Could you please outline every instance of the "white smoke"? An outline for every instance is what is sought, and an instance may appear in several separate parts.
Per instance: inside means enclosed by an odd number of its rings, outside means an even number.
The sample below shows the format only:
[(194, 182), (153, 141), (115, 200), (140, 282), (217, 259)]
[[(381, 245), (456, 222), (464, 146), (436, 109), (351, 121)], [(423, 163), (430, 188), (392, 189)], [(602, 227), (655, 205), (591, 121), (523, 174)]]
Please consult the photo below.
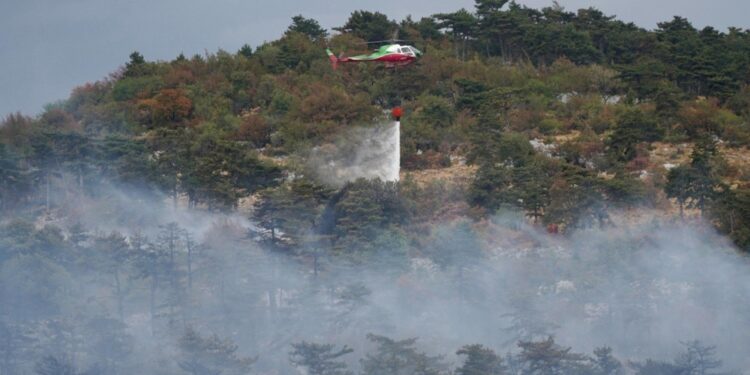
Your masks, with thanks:
[[(480, 343), (503, 353), (516, 350), (516, 341), (555, 335), (558, 343), (589, 354), (596, 346), (611, 346), (620, 360), (671, 359), (683, 348), (681, 343), (696, 339), (715, 346), (727, 369), (750, 368), (745, 350), (750, 344), (750, 289), (749, 261), (707, 225), (687, 225), (654, 218), (631, 224), (613, 214), (619, 226), (584, 230), (566, 236), (551, 235), (510, 215), (471, 225), (469, 230), (449, 220), (431, 225), (420, 246), (407, 248), (409, 256), (395, 260), (391, 249), (375, 250), (365, 263), (353, 264), (328, 252), (321, 253), (319, 276), (312, 272), (309, 258), (292, 256), (264, 248), (248, 235), (256, 229), (250, 220), (232, 215), (177, 209), (161, 197), (151, 200), (136, 193), (114, 189), (106, 195), (107, 206), (83, 206), (80, 221), (100, 233), (115, 229), (129, 235), (138, 230), (156, 241), (159, 225), (175, 221), (207, 246), (196, 258), (194, 287), (190, 293), (189, 324), (205, 334), (215, 333), (236, 342), (244, 356), (260, 356), (255, 368), (260, 373), (290, 373), (287, 355), (290, 343), (305, 340), (354, 347), (350, 365), (356, 371), (358, 360), (371, 349), (365, 334), (374, 333), (396, 338), (420, 337), (419, 346), (432, 354), (448, 354), (448, 360), (457, 361), (451, 354), (462, 345)], [(132, 362), (142, 364), (141, 373), (152, 373), (160, 358), (176, 352), (174, 335), (154, 336), (148, 316), (148, 289), (142, 279), (127, 280), (131, 289), (125, 309), (127, 331), (137, 343)], [(105, 280), (93, 283), (84, 275), (69, 274), (77, 294), (64, 297), (67, 305), (114, 311), (115, 301)], [(20, 280), (8, 265), (0, 274), (8, 291)], [(59, 315), (68, 318), (79, 310), (63, 311)], [(156, 298), (166, 302), (166, 291), (160, 291)], [(180, 328), (169, 332), (180, 336)], [(166, 321), (157, 318), (157, 327)]]
[(343, 134), (332, 143), (316, 147), (311, 152), (306, 164), (318, 180), (333, 186), (341, 186), (347, 182), (361, 178), (370, 179), (379, 179), (385, 181), (398, 181), (400, 168), (400, 122), (393, 122), (376, 125), (372, 127), (363, 127), (353, 128)]
[[(422, 241), (404, 243), (406, 257), (395, 255), (391, 248), (377, 248), (361, 264), (327, 251), (319, 253), (320, 272), (311, 271), (310, 249), (300, 247), (298, 256), (264, 247), (254, 240), (255, 223), (238, 213), (222, 214), (174, 207), (165, 196), (150, 197), (122, 188), (111, 188), (95, 200), (78, 202), (77, 220), (97, 234), (117, 230), (129, 236), (138, 231), (157, 241), (159, 226), (174, 221), (206, 246), (195, 258), (194, 284), (185, 303), (185, 321), (203, 333), (233, 339), (244, 356), (260, 356), (255, 368), (260, 373), (292, 373), (287, 358), (290, 343), (302, 340), (348, 345), (356, 350), (349, 365), (356, 370), (357, 362), (372, 346), (364, 339), (368, 332), (397, 338), (420, 337), (419, 345), (430, 353), (448, 355), (464, 344), (482, 343), (501, 353), (517, 350), (515, 342), (555, 335), (559, 343), (589, 354), (595, 347), (608, 345), (621, 360), (672, 359), (682, 348), (681, 342), (697, 339), (715, 346), (727, 369), (750, 369), (746, 348), (750, 346), (750, 259), (737, 253), (732, 245), (706, 224), (688, 225), (653, 216), (631, 224), (622, 215), (612, 214), (617, 227), (582, 230), (565, 236), (549, 234), (523, 221), (522, 214), (502, 216), (466, 227), (447, 219), (422, 229)], [(358, 178), (399, 179), (399, 122), (350, 130), (339, 141), (315, 149), (308, 160), (319, 178), (336, 185)], [(129, 361), (135, 373), (154, 373), (166, 363), (177, 371), (175, 362), (163, 359), (173, 356), (178, 328), (153, 333), (149, 315), (149, 294), (145, 279), (126, 278), (129, 292), (123, 318), (137, 348)], [(82, 306), (93, 316), (112, 314), (116, 306), (108, 279), (91, 279), (107, 274), (107, 269), (92, 268), (90, 276), (58, 270), (72, 286), (55, 300), (66, 302), (59, 310), (46, 313), (77, 322)], [(26, 297), (15, 290), (30, 290), (17, 263), (9, 263), (0, 269), (0, 284), (10, 296)], [(162, 304), (171, 297), (165, 289), (155, 295)], [(49, 248), (49, 254), (65, 254), (66, 249)], [(156, 318), (156, 326), (168, 327), (166, 319)], [(26, 315), (46, 311), (38, 306)], [(184, 251), (177, 256), (185, 263)]]

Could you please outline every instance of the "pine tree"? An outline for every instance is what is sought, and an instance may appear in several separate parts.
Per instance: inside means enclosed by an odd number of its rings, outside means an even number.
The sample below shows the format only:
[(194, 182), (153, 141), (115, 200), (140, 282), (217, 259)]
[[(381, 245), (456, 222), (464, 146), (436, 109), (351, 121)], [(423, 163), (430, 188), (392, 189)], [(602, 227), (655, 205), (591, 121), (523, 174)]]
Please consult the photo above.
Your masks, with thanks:
[[(185, 317), (185, 312), (186, 292), (183, 278), (184, 274), (179, 261), (182, 254), (184, 244), (182, 240), (184, 231), (175, 221), (159, 227), (161, 228), (155, 245), (159, 248), (157, 255), (163, 254), (164, 258), (163, 272), (167, 285), (166, 305), (169, 309), (165, 314), (168, 318), (169, 325), (172, 326), (177, 323), (178, 316)], [(156, 261), (159, 259), (152, 259)]]
[(224, 340), (215, 335), (204, 337), (189, 327), (178, 341), (179, 354), (178, 365), (186, 372), (192, 375), (214, 375), (218, 374), (231, 375), (244, 375), (248, 373), (258, 358), (248, 358), (237, 356), (238, 346), (230, 340)]
[(456, 352), (457, 355), (464, 355), (466, 358), (462, 366), (456, 370), (456, 375), (499, 375), (506, 374), (506, 368), (504, 367), (502, 358), (492, 350), (481, 345), (476, 344), (474, 345), (468, 345), (463, 347)]
[(395, 340), (382, 336), (372, 334), (368, 334), (367, 338), (378, 346), (374, 353), (368, 353), (365, 358), (361, 360), (362, 370), (362, 375), (410, 375), (414, 374), (431, 375), (440, 375), (448, 373), (447, 367), (442, 361), (442, 356), (433, 357), (419, 351), (415, 348), (416, 338), (412, 338), (403, 340)]
[(346, 363), (337, 361), (337, 359), (354, 351), (345, 346), (336, 352), (335, 346), (331, 344), (320, 344), (303, 341), (291, 344), (293, 349), (289, 354), (289, 361), (293, 366), (304, 368), (307, 374), (314, 375), (347, 375), (354, 374), (350, 371), (346, 370)]
[(157, 301), (157, 294), (162, 287), (161, 284), (162, 280), (168, 280), (170, 272), (169, 254), (166, 247), (154, 245), (148, 239), (138, 231), (131, 238), (134, 260), (134, 276), (139, 279), (148, 280), (149, 298), (149, 312), (152, 336), (156, 331), (156, 319), (159, 314), (159, 305)]
[(703, 138), (696, 143), (691, 155), (690, 168), (692, 173), (690, 175), (690, 196), (695, 205), (700, 209), (703, 215), (706, 209), (706, 204), (712, 200), (715, 196), (715, 191), (719, 181), (716, 175), (714, 167), (718, 160), (719, 156), (716, 144), (714, 140), (709, 138)]
[(124, 76), (127, 77), (136, 77), (142, 74), (142, 69), (146, 62), (144, 56), (138, 52), (134, 51), (129, 55), (130, 61), (126, 63)]
[(675, 198), (679, 206), (680, 212), (680, 217), (684, 217), (684, 209), (685, 205), (691, 197), (691, 181), (694, 179), (693, 174), (693, 170), (687, 166), (678, 166), (669, 170), (667, 177), (667, 182), (664, 189), (669, 198)]
[(675, 362), (676, 365), (684, 369), (684, 374), (697, 375), (701, 375), (720, 374), (716, 370), (722, 367), (722, 361), (716, 358), (716, 347), (705, 345), (697, 340), (682, 343), (685, 347), (685, 351), (679, 355)]
[(627, 111), (619, 117), (614, 131), (607, 142), (609, 152), (616, 161), (627, 162), (636, 157), (637, 145), (644, 142), (653, 142), (658, 140), (663, 136), (663, 132), (657, 125), (656, 120), (639, 109)]
[(612, 355), (612, 349), (609, 347), (601, 347), (594, 350), (594, 355), (593, 362), (595, 373), (598, 375), (622, 375), (625, 371), (621, 362)]
[(103, 271), (111, 275), (114, 289), (113, 293), (116, 299), (116, 303), (118, 315), (121, 321), (124, 321), (124, 310), (125, 299), (129, 292), (129, 287), (126, 283), (127, 279), (126, 276), (131, 265), (133, 254), (128, 243), (126, 238), (121, 234), (117, 232), (113, 232), (105, 237), (99, 237), (94, 240), (94, 248), (102, 258), (101, 259)]
[(518, 355), (523, 364), (522, 370), (522, 374), (527, 375), (560, 375), (573, 373), (577, 373), (588, 367), (587, 358), (583, 355), (572, 352), (570, 347), (562, 347), (556, 344), (551, 336), (545, 340), (539, 341), (522, 341), (517, 344), (522, 349)]
[(458, 11), (451, 13), (447, 13), (437, 14), (433, 16), (437, 19), (441, 28), (448, 29), (453, 38), (456, 52), (456, 57), (465, 60), (467, 52), (467, 45), (470, 40), (476, 36), (476, 31), (477, 19), (472, 13), (463, 8)]
[(303, 34), (309, 38), (314, 41), (318, 41), (322, 40), (327, 37), (328, 33), (325, 29), (322, 28), (318, 22), (314, 19), (305, 18), (301, 14), (296, 16), (292, 17), (292, 24), (287, 28), (287, 33), (291, 32), (295, 32)]
[(357, 37), (367, 41), (383, 41), (392, 37), (392, 33), (396, 27), (395, 22), (388, 20), (387, 16), (379, 12), (371, 12), (362, 10), (358, 10), (351, 13), (350, 17), (342, 27), (333, 29), (343, 33), (350, 33)]
[(252, 47), (248, 44), (244, 44), (238, 51), (238, 54), (247, 58), (251, 58), (253, 55), (253, 51)]

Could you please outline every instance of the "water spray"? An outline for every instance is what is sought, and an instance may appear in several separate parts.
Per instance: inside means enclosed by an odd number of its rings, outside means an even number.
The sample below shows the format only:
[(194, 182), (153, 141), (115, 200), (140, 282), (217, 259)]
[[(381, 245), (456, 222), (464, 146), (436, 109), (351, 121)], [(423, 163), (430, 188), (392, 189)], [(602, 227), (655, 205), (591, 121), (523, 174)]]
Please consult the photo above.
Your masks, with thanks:
[(338, 139), (329, 144), (315, 147), (307, 158), (307, 164), (313, 176), (320, 181), (335, 186), (343, 186), (346, 182), (353, 181), (359, 178), (372, 179), (379, 179), (383, 181), (398, 181), (400, 170), (400, 120), (402, 113), (401, 107), (394, 107), (391, 112), (394, 121), (386, 121), (367, 127), (355, 127), (341, 133)]
[(400, 178), (400, 119), (403, 113), (403, 112), (400, 106), (397, 106), (392, 109), (392, 115), (395, 121), (394, 126), (393, 132), (394, 134), (392, 138), (394, 143), (393, 148), (393, 153), (394, 153), (391, 157), (390, 162), (392, 163), (391, 170), (395, 171), (395, 179), (397, 182)]

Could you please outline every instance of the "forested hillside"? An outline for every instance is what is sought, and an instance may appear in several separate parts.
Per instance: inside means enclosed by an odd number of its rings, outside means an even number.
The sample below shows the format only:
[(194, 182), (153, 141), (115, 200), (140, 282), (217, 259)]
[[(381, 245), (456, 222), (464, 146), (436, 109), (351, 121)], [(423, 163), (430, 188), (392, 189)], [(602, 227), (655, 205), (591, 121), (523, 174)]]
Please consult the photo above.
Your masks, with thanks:
[[(476, 8), (416, 19), (393, 20), (378, 12), (354, 11), (339, 29), (324, 30), (316, 20), (296, 15), (280, 39), (257, 46), (153, 62), (136, 51), (106, 79), (74, 88), (69, 98), (47, 106), (40, 116), (8, 115), (0, 126), (0, 374), (286, 374), (301, 369), (311, 374), (431, 374), (709, 374), (722, 369), (750, 367), (740, 348), (749, 344), (750, 279), (746, 257), (750, 243), (750, 29), (698, 29), (679, 16), (649, 31), (591, 8), (571, 11), (556, 5), (538, 10), (503, 0), (476, 0)], [(358, 180), (333, 183), (316, 177), (313, 152), (346, 140), (351, 131), (385, 122), (392, 107), (401, 105), (401, 181)], [(394, 34), (425, 52), (415, 64), (390, 70), (375, 63), (330, 67), (325, 48), (350, 55), (367, 51), (366, 41), (391, 39)]]

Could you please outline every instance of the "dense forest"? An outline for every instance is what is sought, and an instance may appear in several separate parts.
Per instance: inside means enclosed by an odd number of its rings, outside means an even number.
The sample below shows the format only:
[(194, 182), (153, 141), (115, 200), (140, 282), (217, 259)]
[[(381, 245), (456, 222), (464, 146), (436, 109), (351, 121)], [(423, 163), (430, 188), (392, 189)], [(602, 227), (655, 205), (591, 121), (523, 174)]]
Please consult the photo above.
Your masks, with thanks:
[[(341, 27), (326, 31), (316, 20), (296, 15), (278, 40), (239, 49), (152, 62), (137, 51), (107, 78), (75, 88), (69, 98), (48, 105), (38, 117), (11, 114), (0, 122), (0, 375), (157, 374), (462, 374), (699, 374), (740, 373), (750, 366), (743, 349), (750, 346), (750, 150), (750, 30), (697, 28), (680, 16), (647, 30), (591, 8), (571, 12), (558, 5), (536, 10), (507, 0), (476, 0), (475, 9), (395, 21), (380, 12), (354, 11)], [(317, 154), (332, 147), (346, 158), (356, 139), (373, 137), (393, 106), (402, 106), (399, 181), (324, 175)], [(374, 63), (330, 67), (325, 48), (349, 55), (367, 51), (366, 41), (391, 39), (394, 35), (425, 52), (414, 65), (389, 69)]]

